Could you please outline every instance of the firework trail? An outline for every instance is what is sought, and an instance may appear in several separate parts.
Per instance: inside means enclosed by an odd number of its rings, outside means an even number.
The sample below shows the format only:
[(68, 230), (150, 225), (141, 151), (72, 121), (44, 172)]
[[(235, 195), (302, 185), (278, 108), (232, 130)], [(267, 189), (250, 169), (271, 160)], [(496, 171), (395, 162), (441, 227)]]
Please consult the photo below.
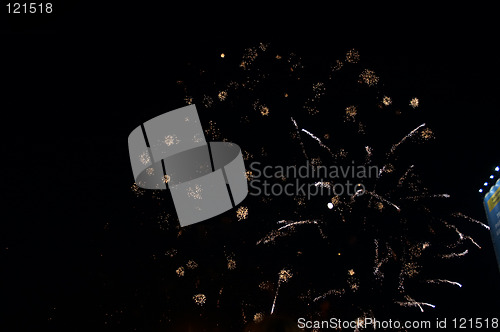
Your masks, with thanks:
[(322, 143), (322, 141), (317, 137), (313, 134), (305, 129), (302, 129), (303, 133), (304, 132), (317, 141), (319, 145), (329, 151), (330, 154), (334, 157), (335, 157), (334, 153), (331, 151), (329, 147)]
[(277, 229), (273, 230), (264, 237), (257, 241), (257, 245), (261, 244), (265, 244), (273, 242), (277, 239), (276, 238), (288, 236), (295, 231), (295, 226), (308, 225), (314, 225), (317, 227), (320, 234), (322, 238), (326, 238), (326, 235), (324, 233), (317, 220), (288, 221), (284, 220), (280, 220), (277, 224), (286, 224), (281, 226)]
[(427, 280), (427, 283), (435, 284), (446, 283), (457, 286), (461, 288), (463, 286), (460, 283), (444, 279), (433, 279), (431, 280)]
[(411, 172), (413, 172), (414, 168), (414, 165), (410, 165), (410, 166), (406, 171), (403, 176), (401, 176), (398, 182), (398, 187), (401, 187), (408, 177)]
[(400, 199), (405, 200), (414, 200), (414, 201), (422, 199), (431, 198), (448, 198), (452, 197), (448, 194), (434, 194), (430, 195), (423, 195), (404, 197)]
[(278, 231), (280, 231), (287, 228), (301, 225), (312, 224), (316, 226), (317, 226), (319, 232), (322, 237), (322, 238), (326, 238), (326, 235), (324, 233), (317, 220), (313, 220), (293, 221), (286, 221), (283, 220), (278, 222), (279, 223), (286, 223), (286, 225), (282, 226), (279, 229), (278, 227)]
[(380, 280), (384, 278), (384, 273), (380, 271), (381, 267), (386, 263), (389, 261), (390, 257), (394, 256), (394, 252), (393, 251), (388, 244), (389, 243), (385, 243), (386, 248), (387, 252), (384, 258), (380, 259), (379, 248), (379, 241), (378, 239), (374, 239), (375, 249), (374, 268), (373, 273), (379, 281)]
[(420, 311), (423, 312), (424, 312), (424, 310), (422, 306), (428, 306), (434, 308), (435, 308), (435, 305), (423, 302), (420, 302), (416, 301), (409, 296), (408, 295), (404, 297), (407, 301), (404, 302), (400, 301), (396, 301), (396, 303), (402, 306), (407, 307), (419, 307)]
[(459, 213), (453, 213), (452, 216), (459, 217), (463, 218), (474, 223), (478, 224), (488, 230), (490, 230), (490, 226), (479, 221), (475, 219), (463, 214), (464, 213), (457, 212)]
[(444, 259), (456, 258), (464, 256), (469, 252), (467, 248), (465, 251), (458, 253), (456, 253), (444, 254), (440, 256)]
[(321, 295), (314, 298), (313, 301), (313, 302), (317, 302), (318, 301), (323, 300), (329, 296), (333, 295), (336, 296), (341, 296), (346, 293), (344, 289), (339, 290), (335, 290), (333, 289), (326, 292)]
[(298, 126), (296, 121), (291, 116), (291, 121), (292, 121), (296, 129), (297, 136), (299, 140), (302, 150), (302, 152), (307, 160), (309, 160), (309, 157), (308, 157), (306, 152), (305, 149), (302, 139), (301, 140), (300, 130)]
[(398, 143), (393, 145), (391, 148), (390, 153), (391, 155), (394, 154), (395, 150), (409, 138), (413, 136), (418, 130), (426, 125), (425, 122), (414, 129), (408, 134), (401, 139)]
[(374, 192), (366, 190), (364, 192), (374, 197), (379, 200), (384, 202), (394, 207), (398, 212), (401, 211), (401, 208), (397, 205), (379, 195)]
[(442, 223), (447, 227), (454, 230), (457, 234), (459, 237), (459, 242), (461, 242), (464, 240), (470, 240), (477, 248), (481, 249), (481, 246), (470, 236), (466, 235), (459, 231), (457, 227), (448, 223), (445, 221), (441, 220)]
[(279, 273), (278, 279), (278, 283), (273, 302), (270, 314), (273, 314), (276, 306), (276, 303), (281, 285), (283, 283), (285, 283), (293, 276), (290, 270), (288, 270), (282, 269)]
[[(258, 46), (246, 49), (238, 68), (232, 71), (237, 77), (220, 83), (215, 79), (208, 84), (214, 89), (210, 92), (194, 89), (196, 94), (189, 95), (183, 82), (186, 103), (199, 103), (211, 111), (205, 113), (207, 117), (217, 116), (226, 117), (228, 112), (217, 114), (217, 109), (232, 108), (251, 109), (251, 113), (239, 115), (241, 126), (235, 125), (233, 130), (249, 148), (254, 148), (261, 151), (260, 156), (264, 158), (272, 158), (264, 154), (265, 144), (276, 144), (278, 140), (285, 140), (289, 136), (280, 137), (272, 136), (275, 131), (256, 133), (255, 121), (259, 125), (265, 121), (271, 126), (282, 126), (291, 120), (294, 129), (289, 128), (294, 139), (298, 139), (300, 146), (298, 153), (310, 160), (305, 147), (318, 144), (319, 148), (314, 150), (327, 151), (335, 161), (350, 154), (362, 154), (365, 165), (373, 163), (381, 166), (379, 176), (367, 181), (366, 190), (356, 190), (349, 200), (334, 195), (327, 206), (332, 210), (325, 213), (318, 206), (325, 208), (323, 200), (307, 202), (303, 201), (291, 212), (298, 216), (290, 220), (270, 205), (271, 199), (267, 197), (261, 197), (256, 206), (240, 207), (232, 218), (235, 222), (230, 227), (245, 227), (245, 239), (255, 245), (270, 244), (269, 246), (260, 246), (258, 251), (265, 250), (264, 260), (275, 257), (270, 250), (290, 249), (294, 259), (299, 256), (287, 240), (291, 235), (300, 237), (300, 245), (307, 246), (301, 253), (305, 257), (319, 257), (328, 261), (336, 271), (345, 269), (349, 271), (347, 277), (343, 276), (339, 279), (319, 279), (312, 273), (308, 273), (311, 279), (308, 288), (308, 295), (305, 310), (314, 311), (313, 306), (309, 306), (312, 297), (314, 302), (328, 301), (328, 297), (336, 297), (335, 302), (342, 306), (343, 301), (351, 301), (350, 294), (356, 292), (364, 292), (364, 280), (373, 281), (380, 285), (391, 282), (388, 287), (393, 287), (402, 296), (396, 299), (390, 298), (391, 303), (404, 307), (417, 307), (423, 312), (424, 307), (434, 307), (433, 304), (417, 301), (407, 295), (408, 283), (413, 282), (420, 284), (422, 280), (418, 273), (423, 264), (419, 257), (424, 249), (430, 251), (431, 257), (446, 259), (458, 258), (468, 254), (468, 249), (458, 247), (470, 243), (481, 248), (471, 237), (460, 232), (457, 227), (432, 215), (431, 207), (426, 205), (425, 199), (438, 199), (449, 198), (449, 194), (427, 194), (415, 172), (415, 166), (406, 164), (399, 157), (400, 147), (417, 136), (426, 139), (432, 136), (431, 129), (423, 129), (425, 122), (413, 129), (397, 143), (388, 146), (380, 157), (381, 163), (377, 163), (376, 142), (365, 140), (363, 135), (364, 125), (345, 138), (349, 143), (360, 143), (358, 147), (349, 147), (348, 151), (337, 145), (329, 147), (314, 133), (320, 133), (321, 129), (316, 129), (310, 121), (305, 125), (312, 131), (301, 129), (295, 119), (303, 115), (320, 118), (326, 114), (319, 112), (318, 102), (321, 96), (322, 104), (330, 101), (322, 96), (335, 90), (334, 79), (340, 70), (353, 73), (363, 87), (377, 92), (377, 107), (390, 111), (393, 106), (393, 100), (385, 95), (378, 83), (380, 78), (372, 71), (358, 67), (359, 53), (355, 50), (350, 50), (342, 60), (338, 60), (328, 82), (322, 83), (315, 79), (310, 83), (301, 73), (308, 68), (301, 63), (300, 58), (293, 54), (272, 54), (272, 47), (262, 43)], [(245, 266), (244, 251), (238, 253), (236, 245), (229, 254), (225, 251), (220, 255), (223, 261), (224, 271), (220, 272), (220, 282), (214, 292), (220, 291), (216, 301), (207, 301), (205, 294), (191, 293), (187, 298), (204, 308), (214, 304), (218, 308), (233, 302), (225, 302), (230, 293), (230, 285), (224, 283), (226, 273), (236, 275), (241, 271), (240, 266)], [(364, 101), (370, 102), (370, 98), (360, 102), (341, 99), (340, 104), (334, 104), (331, 109), (342, 110), (342, 114), (336, 114), (345, 120), (338, 122), (343, 128), (347, 125), (360, 124), (364, 110)], [(359, 247), (363, 252), (363, 260), (356, 261), (345, 255), (338, 261), (334, 260), (342, 248), (334, 240), (340, 235), (365, 238), (370, 242)], [(181, 280), (185, 283), (191, 274), (194, 288), (198, 290), (198, 284), (206, 279), (201, 273), (203, 263), (197, 259), (201, 268), (191, 269), (189, 264), (175, 262), (172, 272), (176, 280)], [(273, 297), (270, 313), (275, 314), (279, 296), (285, 289), (283, 285), (292, 277), (290, 270), (281, 269), (279, 274), (276, 288), (273, 292), (272, 282), (266, 280), (271, 286), (266, 289)], [(260, 228), (252, 233), (246, 231), (252, 227), (255, 216), (259, 216), (259, 210), (266, 210), (264, 221), (280, 220), (277, 224), (273, 223), (263, 236)], [(280, 102), (293, 99), (305, 101), (304, 107), (292, 111), (281, 117), (279, 112)], [(443, 254), (440, 250), (441, 246), (429, 241), (429, 237), (440, 239), (441, 232), (454, 238), (456, 233), (459, 239), (453, 244), (444, 246), (447, 251)], [(317, 235), (299, 231), (308, 225), (316, 227), (323, 240), (321, 252), (313, 250)], [(207, 133), (223, 141), (221, 132), (215, 127), (216, 120), (218, 124), (225, 122), (216, 118), (210, 118)], [(377, 308), (378, 298), (366, 303), (349, 302), (363, 312)], [(257, 92), (278, 86), (280, 98), (269, 100)], [(459, 283), (448, 280), (446, 276), (439, 275), (434, 279), (423, 281), (429, 284), (448, 284), (461, 287)], [(293, 92), (312, 82), (314, 96), (306, 96)], [(464, 219), (490, 229), (484, 223), (456, 212), (452, 217)], [(311, 181), (316, 187), (332, 188), (334, 183), (316, 179)], [(184, 238), (182, 234), (190, 232), (171, 227), (171, 231), (181, 244)], [(290, 263), (295, 275), (302, 277), (307, 274), (300, 270), (302, 265)], [(249, 307), (247, 295), (242, 293), (236, 303)], [(255, 312), (268, 312), (270, 297)], [(317, 125), (333, 130), (334, 122), (325, 121)], [(273, 72), (266, 72), (258, 64), (272, 64)], [(133, 187), (133, 191), (138, 198), (145, 196), (144, 192)], [(367, 275), (363, 275), (363, 270), (356, 267), (362, 264), (369, 267)], [(253, 101), (252, 107), (237, 104), (240, 99), (245, 102)], [(413, 108), (418, 106), (418, 98), (413, 98), (409, 105)], [(280, 70), (280, 64), (285, 73), (283, 77), (280, 72), (273, 80), (273, 75)], [(195, 81), (200, 78), (202, 70), (195, 70)], [(417, 229), (418, 238), (407, 236)], [(422, 208), (424, 215), (414, 209), (417, 205)], [(231, 133), (232, 128), (223, 128), (225, 134)], [(263, 273), (265, 264), (256, 263)], [(316, 142), (302, 138), (305, 133)], [(225, 52), (224, 61), (230, 58), (230, 53)], [(327, 132), (324, 137), (326, 141), (330, 136), (331, 132)], [(272, 274), (281, 267), (274, 265)], [(145, 162), (149, 156), (145, 154), (141, 157)], [(247, 321), (244, 311), (243, 307), (243, 322)], [(369, 196), (366, 200), (361, 197), (365, 193)], [(422, 226), (426, 229), (425, 234), (421, 234)], [(249, 208), (257, 213), (248, 214)], [(238, 269), (236, 263), (234, 257), (238, 257)], [(247, 174), (248, 180), (252, 181), (251, 176)], [(248, 141), (243, 141), (244, 137), (248, 137)], [(423, 221), (412, 223), (411, 220)], [(194, 272), (200, 273), (193, 277)], [(242, 130), (249, 130), (243, 134)], [(326, 158), (322, 162), (328, 163)]]

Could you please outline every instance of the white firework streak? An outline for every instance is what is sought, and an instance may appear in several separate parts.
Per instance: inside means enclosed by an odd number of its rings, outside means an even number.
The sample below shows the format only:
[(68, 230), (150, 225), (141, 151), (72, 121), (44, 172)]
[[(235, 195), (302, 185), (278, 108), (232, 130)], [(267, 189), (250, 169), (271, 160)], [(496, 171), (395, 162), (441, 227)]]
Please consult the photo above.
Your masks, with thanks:
[(379, 256), (379, 248), (378, 239), (374, 239), (375, 247), (375, 256), (374, 260), (376, 268), (373, 273), (377, 275), (376, 271), (377, 272), (380, 265), (378, 264)]
[(447, 227), (455, 230), (459, 237), (459, 241), (468, 240), (470, 240), (474, 245), (480, 249), (482, 249), (480, 245), (471, 237), (467, 235), (465, 235), (461, 232), (458, 229), (455, 225), (448, 224), (446, 221), (442, 220), (441, 220)]
[(430, 280), (427, 280), (427, 283), (437, 284), (442, 283), (446, 283), (451, 284), (457, 286), (461, 288), (463, 286), (460, 283), (444, 279), (434, 279)]
[(453, 253), (441, 255), (442, 258), (447, 259), (461, 257), (469, 253), (467, 248), (465, 251), (458, 253)]
[(328, 237), (324, 233), (318, 222), (315, 220), (291, 221), (284, 220), (280, 220), (277, 224), (285, 224), (277, 229), (273, 230), (264, 237), (257, 241), (256, 246), (262, 243), (265, 244), (276, 241), (274, 240), (279, 237), (283, 237), (291, 235), (294, 230), (295, 232), (295, 226), (310, 224), (316, 225), (320, 234), (322, 238), (326, 239)]
[(273, 313), (275, 309), (277, 299), (279, 290), (281, 283), (281, 279), (279, 279), (278, 284), (275, 295), (272, 306), (270, 314), (274, 314)]
[(398, 147), (402, 144), (409, 138), (413, 136), (419, 129), (425, 126), (425, 122), (414, 129), (400, 140), (397, 144), (394, 144), (391, 148), (390, 154), (393, 154)]
[(296, 129), (299, 140), (302, 150), (303, 153), (307, 160), (309, 160), (309, 158), (306, 153), (304, 145), (302, 141), (299, 128), (297, 122), (291, 116), (291, 119)]
[(404, 175), (400, 178), (398, 182), (398, 186), (400, 187), (406, 179), (410, 172), (413, 171), (414, 165), (410, 165), (410, 166), (406, 171)]
[(413, 299), (409, 296), (408, 295), (404, 297), (407, 301), (408, 302), (404, 302), (396, 301), (396, 303), (402, 306), (407, 307), (419, 307), (422, 313), (424, 310), (422, 306), (428, 306), (434, 308), (435, 308), (435, 305), (428, 303), (422, 302), (418, 302)]
[(448, 198), (452, 197), (448, 194), (434, 194), (432, 195), (427, 195), (411, 196), (402, 198), (402, 199), (407, 200), (415, 200), (427, 198)]
[(291, 232), (286, 232), (274, 230), (273, 230), (264, 237), (257, 241), (256, 245), (258, 245), (262, 243), (265, 244), (272, 242), (274, 242), (276, 238), (281, 237), (287, 236), (291, 234)]
[(398, 211), (402, 210), (400, 208), (400, 207), (386, 199), (379, 195), (373, 192), (366, 190), (363, 192), (367, 193), (372, 196), (392, 206)]
[(457, 213), (453, 213), (452, 216), (459, 217), (461, 217), (465, 219), (474, 223), (476, 223), (480, 225), (488, 230), (490, 230), (490, 226), (487, 225), (478, 220), (475, 219), (463, 214), (464, 213), (459, 212)]
[(330, 154), (334, 157), (335, 157), (335, 154), (331, 151), (329, 147), (322, 143), (321, 139), (320, 139), (310, 132), (305, 129), (302, 129), (303, 133), (304, 132), (317, 141), (321, 147), (322, 147), (329, 151)]
[(271, 310), (271, 313), (272, 315), (275, 309), (276, 303), (278, 296), (280, 287), (282, 283), (286, 283), (289, 277), (291, 277), (291, 274), (290, 276), (289, 271), (283, 270), (281, 270), (278, 277), (278, 285), (275, 294)]
[(277, 223), (281, 224), (285, 223), (285, 225), (278, 228), (277, 231), (282, 231), (282, 230), (287, 228), (301, 225), (312, 224), (316, 225), (320, 234), (322, 238), (326, 238), (326, 236), (323, 232), (322, 229), (317, 221), (318, 220), (312, 220), (294, 221), (290, 221), (282, 220)]
[(313, 302), (316, 302), (320, 300), (324, 299), (328, 296), (333, 295), (338, 296), (342, 296), (345, 292), (345, 290), (344, 289), (338, 290), (332, 289), (328, 291), (317, 297), (313, 299)]
[(379, 260), (379, 246), (378, 239), (374, 239), (375, 247), (375, 257), (374, 262), (375, 264), (373, 273), (376, 277), (379, 280), (384, 278), (384, 273), (379, 270), (382, 266), (382, 265), (388, 262), (391, 254), (393, 252), (388, 243), (385, 243), (386, 247), (388, 251), (386, 255), (383, 259)]

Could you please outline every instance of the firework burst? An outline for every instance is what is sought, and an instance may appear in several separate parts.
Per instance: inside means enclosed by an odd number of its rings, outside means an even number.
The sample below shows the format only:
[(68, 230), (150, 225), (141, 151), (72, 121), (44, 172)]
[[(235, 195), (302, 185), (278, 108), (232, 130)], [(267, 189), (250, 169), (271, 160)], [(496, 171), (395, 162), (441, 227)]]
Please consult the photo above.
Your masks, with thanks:
[[(435, 137), (433, 131), (420, 121), (409, 126), (397, 123), (388, 112), (398, 107), (390, 91), (383, 91), (381, 75), (363, 66), (359, 50), (351, 49), (339, 54), (339, 58), (324, 68), (315, 69), (313, 64), (295, 54), (273, 49), (272, 45), (262, 43), (245, 50), (239, 59), (228, 50), (220, 55), (227, 78), (197, 67), (189, 80), (180, 82), (184, 95), (182, 99), (196, 104), (212, 138), (238, 142), (244, 151), (245, 163), (300, 165), (306, 162), (313, 166), (377, 166), (380, 171), (374, 178), (350, 179), (357, 183), (353, 195), (322, 195), (309, 198), (298, 196), (248, 196), (244, 205), (228, 215), (182, 230), (173, 226), (168, 229), (181, 249), (192, 243), (204, 243), (211, 254), (198, 252), (196, 270), (181, 260), (181, 250), (165, 264), (172, 267), (172, 283), (181, 283), (186, 290), (183, 296), (196, 304), (199, 310), (213, 306), (220, 310), (228, 310), (240, 318), (240, 327), (250, 321), (259, 322), (265, 319), (265, 312), (273, 315), (280, 311), (317, 318), (322, 308), (328, 307), (328, 315), (349, 319), (377, 316), (377, 310), (401, 308), (425, 310), (436, 306), (416, 297), (419, 289), (431, 285), (463, 287), (459, 282), (435, 269), (436, 261), (459, 258), (469, 253), (470, 245), (481, 248), (471, 236), (465, 234), (454, 221), (459, 220), (487, 228), (483, 223), (455, 211), (445, 215), (436, 209), (436, 201), (450, 198), (448, 194), (432, 193), (423, 184), (417, 172), (419, 160), (412, 160), (412, 147)], [(332, 189), (336, 183), (325, 179), (309, 180), (316, 189)], [(220, 231), (227, 232), (228, 239), (222, 244), (208, 240)], [(189, 195), (195, 198), (205, 194), (201, 188), (190, 188)], [(250, 184), (258, 179), (258, 173), (253, 169), (246, 174)], [(415, 109), (420, 105), (416, 96), (409, 104), (399, 106)], [(285, 185), (294, 180), (281, 175), (276, 181)], [(374, 139), (382, 134), (391, 138), (390, 142)], [(144, 194), (133, 187), (138, 199), (146, 199)], [(166, 137), (165, 144), (175, 144), (175, 137)], [(207, 290), (209, 282), (215, 291)], [(198, 294), (203, 285), (206, 292)], [(146, 162), (149, 156), (140, 156)], [(246, 281), (245, 287), (236, 287)]]

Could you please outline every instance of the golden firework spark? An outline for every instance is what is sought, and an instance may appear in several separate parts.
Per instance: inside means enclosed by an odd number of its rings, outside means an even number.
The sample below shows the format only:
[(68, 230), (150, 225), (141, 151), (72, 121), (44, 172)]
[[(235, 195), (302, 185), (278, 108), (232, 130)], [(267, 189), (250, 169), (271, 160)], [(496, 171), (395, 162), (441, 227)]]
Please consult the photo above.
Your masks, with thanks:
[(339, 60), (336, 60), (335, 64), (332, 67), (332, 71), (339, 71), (343, 66), (343, 62)]
[(251, 171), (246, 171), (245, 174), (247, 180), (250, 181), (252, 180), (253, 176), (253, 172)]
[(195, 199), (202, 199), (202, 195), (201, 194), (203, 190), (202, 189), (200, 185), (195, 185), (195, 187), (194, 188), (190, 187), (187, 189), (188, 195), (189, 196), (194, 198)]
[(202, 99), (202, 103), (205, 107), (210, 108), (212, 106), (213, 102), (213, 98), (207, 95), (204, 95)]
[(227, 268), (230, 270), (234, 270), (236, 267), (236, 261), (232, 258), (228, 258), (227, 261)]
[(186, 264), (186, 266), (187, 268), (193, 270), (191, 269), (195, 269), (199, 266), (198, 265), (195, 261), (191, 260), (189, 260)]
[(223, 91), (225, 90), (221, 91), (218, 93), (218, 97), (220, 101), (224, 101), (227, 97), (228, 95), (227, 91)]
[(257, 49), (253, 47), (246, 49), (241, 62), (240, 65), (240, 67), (246, 70), (247, 70), (257, 57), (258, 55)]
[(311, 115), (314, 115), (318, 113), (320, 111), (317, 108), (309, 105), (305, 105), (304, 107), (307, 112)]
[(319, 98), (323, 95), (325, 94), (325, 84), (322, 82), (318, 82), (314, 84), (313, 85), (313, 90), (315, 98)]
[(321, 159), (318, 157), (313, 157), (310, 162), (312, 166), (320, 166), (322, 163)]
[(365, 69), (364, 69), (362, 73), (359, 76), (359, 83), (363, 83), (366, 84), (371, 87), (371, 86), (375, 86), (379, 81), (379, 77), (377, 76), (373, 70)]
[(269, 281), (263, 281), (259, 284), (259, 288), (264, 291), (269, 291), (273, 289), (273, 284)]
[(345, 110), (345, 121), (355, 121), (355, 118), (357, 114), (357, 108), (354, 106), (348, 106)]
[(390, 97), (386, 96), (384, 96), (382, 100), (382, 103), (386, 106), (388, 106), (392, 104), (392, 99)]
[(421, 133), (421, 137), (426, 140), (433, 138), (434, 134), (433, 136), (433, 132), (430, 128), (427, 128), (423, 129)]
[(145, 191), (144, 189), (140, 187), (135, 183), (131, 186), (132, 191), (138, 196), (140, 196), (144, 195)]
[(236, 214), (236, 215), (239, 221), (243, 220), (248, 218), (248, 208), (243, 206), (241, 206), (237, 209)]
[(211, 120), (208, 122), (208, 126), (206, 130), (205, 128), (205, 133), (211, 137), (213, 141), (220, 140), (221, 140), (221, 133), (220, 131), (217, 127), (215, 122)]
[(167, 256), (171, 258), (173, 258), (177, 253), (178, 252), (177, 249), (173, 248), (170, 249), (165, 252), (165, 256)]
[(195, 303), (201, 306), (203, 306), (206, 302), (206, 296), (203, 294), (197, 294), (193, 296), (193, 301), (194, 299)]
[(248, 160), (253, 158), (254, 157), (253, 154), (252, 154), (249, 152), (245, 150), (242, 151), (243, 158), (244, 160)]
[(305, 197), (303, 196), (295, 196), (294, 199), (296, 202), (298, 206), (304, 206), (306, 203)]
[(181, 266), (181, 268), (180, 266), (177, 270), (176, 268), (176, 273), (178, 277), (183, 277), (185, 274), (185, 268)]
[(293, 275), (291, 271), (290, 270), (282, 269), (279, 273), (279, 281), (282, 282), (287, 282)]
[(339, 196), (333, 196), (331, 199), (331, 204), (332, 202), (333, 206), (338, 206), (340, 203), (341, 202)]
[(264, 317), (264, 314), (261, 312), (255, 314), (253, 320), (257, 323), (263, 321)]
[(355, 49), (350, 49), (346, 54), (346, 61), (350, 63), (355, 63), (359, 62), (360, 58), (360, 56), (359, 52)]
[(419, 105), (419, 99), (415, 97), (416, 98), (411, 99), (410, 104), (410, 106), (414, 108), (414, 109), (418, 107)]

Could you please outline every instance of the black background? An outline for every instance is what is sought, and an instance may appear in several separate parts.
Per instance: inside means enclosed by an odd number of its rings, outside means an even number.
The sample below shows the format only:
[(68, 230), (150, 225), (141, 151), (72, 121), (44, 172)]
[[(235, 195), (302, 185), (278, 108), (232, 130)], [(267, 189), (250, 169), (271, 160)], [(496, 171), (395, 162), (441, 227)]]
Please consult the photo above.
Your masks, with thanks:
[[(111, 239), (102, 235), (103, 224), (112, 219), (127, 219), (126, 207), (131, 178), (126, 139), (133, 128), (157, 114), (182, 106), (181, 92), (174, 82), (183, 78), (187, 64), (213, 61), (221, 52), (230, 53), (262, 41), (294, 50), (303, 56), (327, 59), (352, 47), (357, 48), (366, 62), (383, 75), (387, 86), (399, 96), (418, 96), (427, 106), (423, 116), (438, 138), (424, 164), (424, 176), (434, 191), (451, 193), (462, 212), (484, 221), (482, 198), (477, 192), (498, 162), (498, 122), (499, 60), (493, 24), (485, 17), (473, 22), (474, 13), (436, 13), (429, 17), (416, 13), (411, 17), (408, 12), (361, 15), (339, 8), (330, 11), (320, 8), (272, 13), (260, 7), (241, 15), (244, 10), (225, 6), (210, 8), (220, 15), (214, 16), (208, 11), (193, 15), (191, 8), (156, 8), (151, 5), (127, 4), (102, 6), (79, 3), (69, 5), (56, 3), (54, 15), (13, 17), (1, 9), (0, 110), (2, 117), (2, 155), (3, 185), (0, 236), (2, 321), (8, 326), (4, 331), (17, 331), (53, 324), (66, 330), (98, 330), (103, 327), (103, 318), (97, 312), (113, 300), (98, 292), (101, 274), (126, 275), (145, 282), (140, 271), (149, 240), (147, 232), (138, 232), (133, 220), (124, 221), (126, 226)], [(499, 274), (489, 235), (484, 231), (476, 238), (484, 247), (461, 260), (456, 272), (464, 287), (450, 294), (445, 306), (435, 316), (492, 317), (500, 310)], [(102, 252), (108, 252), (112, 258), (102, 259)], [(148, 319), (139, 314), (136, 320)], [(153, 330), (146, 324), (143, 330)]]

